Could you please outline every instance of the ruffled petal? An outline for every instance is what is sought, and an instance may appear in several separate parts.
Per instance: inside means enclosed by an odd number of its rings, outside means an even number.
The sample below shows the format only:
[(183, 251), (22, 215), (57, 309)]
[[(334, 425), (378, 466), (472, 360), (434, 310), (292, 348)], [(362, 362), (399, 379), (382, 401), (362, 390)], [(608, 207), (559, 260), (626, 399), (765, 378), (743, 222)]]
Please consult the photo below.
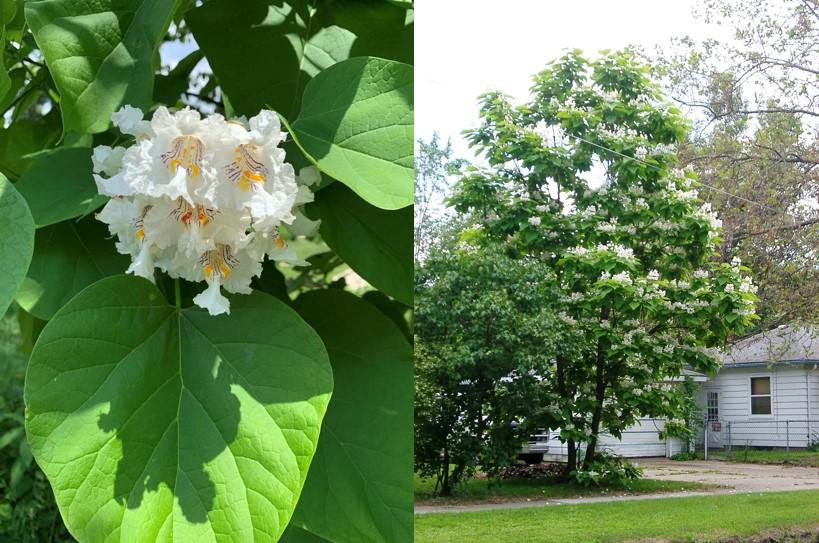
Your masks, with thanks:
[(206, 290), (194, 297), (193, 302), (198, 306), (207, 310), (209, 314), (215, 316), (223, 313), (230, 314), (230, 309), (229, 300), (221, 294), (219, 281), (214, 281), (208, 285)]

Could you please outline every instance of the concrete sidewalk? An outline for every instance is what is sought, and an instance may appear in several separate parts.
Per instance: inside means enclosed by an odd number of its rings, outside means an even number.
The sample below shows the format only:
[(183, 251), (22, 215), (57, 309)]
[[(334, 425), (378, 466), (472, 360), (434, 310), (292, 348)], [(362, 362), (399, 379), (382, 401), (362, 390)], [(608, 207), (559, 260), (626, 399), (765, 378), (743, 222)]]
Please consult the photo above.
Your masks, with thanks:
[(415, 514), (440, 513), (453, 513), (502, 509), (513, 509), (617, 501), (626, 501), (692, 497), (722, 494), (739, 494), (804, 490), (819, 490), (819, 468), (753, 464), (731, 464), (720, 461), (673, 461), (663, 458), (637, 459), (635, 463), (644, 470), (643, 478), (671, 481), (683, 481), (722, 485), (723, 488), (706, 491), (686, 491), (657, 494), (631, 495), (619, 495), (496, 503), (444, 506), (416, 506)]

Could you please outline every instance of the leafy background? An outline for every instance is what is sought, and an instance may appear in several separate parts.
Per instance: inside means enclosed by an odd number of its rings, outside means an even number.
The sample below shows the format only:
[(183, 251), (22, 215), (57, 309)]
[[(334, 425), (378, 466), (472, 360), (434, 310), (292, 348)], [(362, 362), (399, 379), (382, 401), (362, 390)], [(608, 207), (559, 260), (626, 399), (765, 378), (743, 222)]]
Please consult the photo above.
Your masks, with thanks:
[[(254, 523), (256, 537), (275, 541), (292, 513), (294, 519), (281, 541), (399, 542), (412, 540), (412, 440), (409, 308), (412, 302), (412, 112), (413, 11), (411, 2), (259, 0), (242, 3), (241, 11), (229, 0), (154, 2), (98, 0), (91, 2), (0, 0), (5, 70), (0, 71), (0, 100), (5, 122), (0, 137), (0, 233), (6, 241), (0, 249), (0, 310), (5, 311), (0, 336), (0, 535), (15, 541), (72, 541), (55, 504), (48, 482), (34, 460), (23, 430), (22, 381), (28, 355), (34, 350), (29, 380), (49, 376), (52, 354), (35, 343), (44, 328), (51, 339), (69, 333), (69, 342), (86, 327), (69, 310), (98, 298), (102, 306), (114, 299), (93, 284), (118, 286), (110, 292), (142, 288), (135, 277), (115, 277), (127, 268), (127, 258), (117, 254), (105, 228), (92, 215), (105, 201), (96, 194), (90, 160), (93, 146), (128, 144), (110, 124), (110, 114), (126, 103), (149, 111), (160, 105), (197, 108), (200, 112), (250, 117), (265, 107), (278, 111), (294, 137), (284, 146), (296, 169), (314, 163), (322, 170), (322, 181), (306, 215), (323, 222), (317, 235), (288, 241), (312, 266), (305, 268), (266, 266), (253, 288), (278, 299), (300, 315), (298, 330), (315, 330), (328, 353), (336, 384), (299, 506), (278, 511), (281, 522)], [(37, 453), (49, 439), (40, 422), (66, 405), (33, 386), (29, 396), (28, 432)], [(54, 483), (70, 489), (80, 484), (37, 455)], [(70, 529), (82, 541), (99, 541), (102, 533), (90, 534), (63, 508)], [(182, 284), (183, 299), (187, 304), (202, 286)], [(173, 285), (160, 277), (157, 294), (168, 298)], [(233, 325), (250, 329), (254, 323), (236, 317)], [(180, 530), (202, 525), (179, 518)], [(97, 439), (103, 428), (92, 428), (84, 437)], [(134, 334), (125, 327), (124, 340)]]

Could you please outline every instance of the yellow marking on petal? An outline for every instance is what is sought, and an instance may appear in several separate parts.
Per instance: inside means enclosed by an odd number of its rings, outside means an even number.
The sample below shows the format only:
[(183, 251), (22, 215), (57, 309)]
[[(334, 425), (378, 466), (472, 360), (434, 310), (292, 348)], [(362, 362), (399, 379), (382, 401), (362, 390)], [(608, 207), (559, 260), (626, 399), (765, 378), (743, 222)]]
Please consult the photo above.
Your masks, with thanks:
[(150, 205), (146, 205), (140, 212), (140, 213), (133, 221), (133, 225), (136, 230), (136, 236), (137, 242), (141, 244), (144, 240), (145, 236), (144, 225), (144, 221), (145, 217), (150, 209), (154, 206)]
[(169, 215), (180, 221), (186, 228), (190, 228), (192, 223), (198, 224), (203, 227), (207, 226), (211, 222), (218, 210), (209, 209), (199, 204), (192, 206), (181, 197), (177, 199), (177, 206)]
[(286, 242), (281, 235), (278, 227), (274, 227), (272, 230), (272, 238), (278, 250), (282, 250), (287, 246)]
[(240, 262), (233, 256), (230, 246), (221, 244), (217, 244), (217, 249), (206, 252), (200, 259), (207, 281), (211, 283), (218, 279), (220, 283), (229, 275), (231, 270)]
[(197, 138), (193, 136), (187, 135), (185, 136), (180, 136), (172, 140), (170, 149), (166, 152), (160, 155), (164, 164), (168, 165), (171, 174), (174, 175), (179, 168), (186, 170), (188, 177), (192, 178), (197, 176), (201, 173), (202, 159), (204, 151), (204, 144)]
[(265, 181), (268, 174), (267, 168), (254, 156), (257, 146), (250, 144), (242, 144), (234, 149), (234, 162), (225, 166), (224, 168), (229, 179), (238, 185), (242, 191), (247, 191), (251, 189), (258, 190)]

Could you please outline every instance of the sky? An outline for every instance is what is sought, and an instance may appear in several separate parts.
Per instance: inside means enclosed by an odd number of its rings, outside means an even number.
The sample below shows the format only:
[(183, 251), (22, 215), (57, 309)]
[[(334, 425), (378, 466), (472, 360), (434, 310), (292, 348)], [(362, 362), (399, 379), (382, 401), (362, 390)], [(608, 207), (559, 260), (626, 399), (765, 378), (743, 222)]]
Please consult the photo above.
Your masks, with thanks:
[(716, 36), (720, 29), (692, 17), (693, 0), (565, 0), (559, 3), (552, 0), (510, 0), (502, 4), (487, 0), (415, 0), (415, 136), (428, 140), (436, 130), (446, 139), (451, 136), (456, 157), (472, 158), (473, 153), (461, 139), (460, 131), (477, 125), (478, 114), (477, 97), (487, 90), (498, 89), (521, 101), (527, 100), (532, 75), (544, 69), (546, 63), (575, 48), (583, 50), (586, 56), (595, 57), (597, 52), (604, 49), (618, 50), (629, 44), (640, 44), (649, 52), (657, 45), (667, 46), (672, 36), (681, 37), (687, 35), (699, 40)]

